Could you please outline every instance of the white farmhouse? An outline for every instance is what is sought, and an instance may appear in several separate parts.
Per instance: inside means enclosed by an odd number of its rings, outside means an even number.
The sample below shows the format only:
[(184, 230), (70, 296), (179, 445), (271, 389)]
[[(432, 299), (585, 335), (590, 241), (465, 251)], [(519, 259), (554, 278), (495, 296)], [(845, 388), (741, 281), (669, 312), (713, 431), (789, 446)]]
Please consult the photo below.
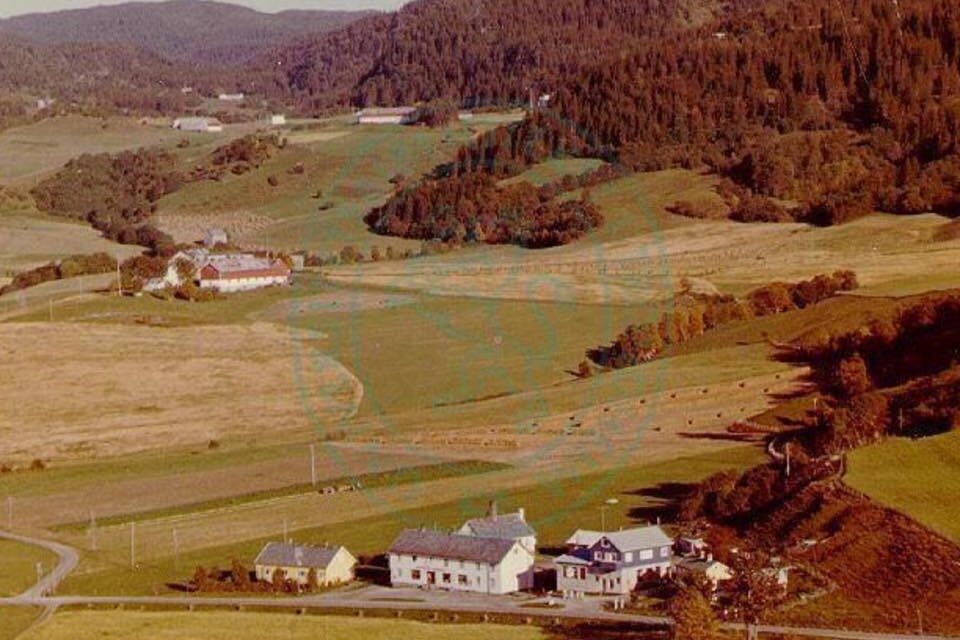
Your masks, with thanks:
[(287, 124), (286, 116), (282, 114), (273, 114), (270, 120), (271, 126), (283, 126)]
[(536, 555), (537, 534), (525, 519), (525, 510), (521, 507), (516, 513), (498, 514), (495, 502), (491, 502), (489, 510), (485, 517), (468, 520), (459, 530), (458, 534), (484, 538), (493, 538), (519, 541), (532, 555)]
[(405, 586), (491, 594), (509, 594), (532, 586), (534, 555), (517, 540), (488, 538), (424, 530), (406, 530), (399, 535), (388, 550), (392, 586)]

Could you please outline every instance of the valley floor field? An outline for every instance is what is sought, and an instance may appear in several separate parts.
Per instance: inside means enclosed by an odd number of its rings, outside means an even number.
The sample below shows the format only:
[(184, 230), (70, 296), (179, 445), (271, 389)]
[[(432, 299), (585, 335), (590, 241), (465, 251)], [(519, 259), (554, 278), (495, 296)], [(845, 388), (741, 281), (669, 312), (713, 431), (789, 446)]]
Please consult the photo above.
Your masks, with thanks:
[(0, 458), (15, 460), (71, 456), (101, 456), (176, 445), (204, 443), (228, 436), (261, 437), (293, 431), (303, 433), (354, 415), (362, 397), (362, 385), (346, 369), (317, 349), (316, 340), (289, 334), (274, 325), (259, 324), (241, 328), (204, 327), (158, 330), (147, 327), (68, 324), (0, 324), (3, 355), (0, 365), (0, 395), (15, 400), (14, 408), (0, 416)]

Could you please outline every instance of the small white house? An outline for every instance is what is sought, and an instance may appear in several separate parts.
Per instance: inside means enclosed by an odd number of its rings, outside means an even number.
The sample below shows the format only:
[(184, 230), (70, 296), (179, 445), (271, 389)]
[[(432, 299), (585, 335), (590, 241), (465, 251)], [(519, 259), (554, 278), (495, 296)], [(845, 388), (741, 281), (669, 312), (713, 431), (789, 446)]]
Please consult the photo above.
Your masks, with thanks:
[(270, 122), (271, 126), (283, 126), (287, 124), (286, 116), (281, 114), (275, 114), (271, 116)]
[(425, 530), (406, 530), (399, 535), (388, 550), (391, 581), (392, 585), (490, 594), (508, 594), (533, 586), (534, 555), (517, 540), (487, 538)]
[(223, 125), (217, 118), (197, 117), (184, 117), (173, 120), (172, 128), (178, 130), (186, 132), (196, 132), (217, 133), (223, 131)]
[(367, 108), (360, 111), (356, 114), (358, 124), (390, 124), (399, 125), (412, 124), (417, 121), (418, 111), (415, 107), (397, 107), (395, 108)]
[(258, 581), (273, 583), (278, 576), (291, 580), (302, 586), (308, 586), (311, 569), (315, 572), (318, 586), (327, 586), (346, 583), (353, 580), (357, 560), (344, 546), (330, 546), (318, 547), (272, 542), (265, 545), (255, 560), (255, 572)]
[(221, 93), (218, 97), (219, 101), (232, 102), (239, 102), (245, 99), (245, 93)]
[(707, 580), (715, 590), (720, 583), (733, 579), (734, 575), (732, 570), (726, 565), (714, 559), (712, 555), (707, 555), (705, 558), (693, 557), (681, 559), (677, 562), (676, 567), (677, 571), (681, 573), (688, 573), (700, 575)]

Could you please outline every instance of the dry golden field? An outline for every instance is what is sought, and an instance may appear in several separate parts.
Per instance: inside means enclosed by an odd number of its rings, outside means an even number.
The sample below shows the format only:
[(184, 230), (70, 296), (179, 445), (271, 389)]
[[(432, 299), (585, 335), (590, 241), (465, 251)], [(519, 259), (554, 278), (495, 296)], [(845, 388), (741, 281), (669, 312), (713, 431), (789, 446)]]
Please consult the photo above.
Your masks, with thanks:
[(11, 400), (13, 409), (0, 415), (0, 458), (13, 460), (109, 456), (159, 447), (194, 444), (227, 437), (266, 439), (291, 432), (309, 435), (316, 426), (353, 416), (362, 397), (362, 385), (337, 362), (324, 356), (317, 341), (286, 332), (275, 325), (259, 324), (243, 327), (159, 328), (86, 324), (26, 324), (0, 324), (0, 396)]

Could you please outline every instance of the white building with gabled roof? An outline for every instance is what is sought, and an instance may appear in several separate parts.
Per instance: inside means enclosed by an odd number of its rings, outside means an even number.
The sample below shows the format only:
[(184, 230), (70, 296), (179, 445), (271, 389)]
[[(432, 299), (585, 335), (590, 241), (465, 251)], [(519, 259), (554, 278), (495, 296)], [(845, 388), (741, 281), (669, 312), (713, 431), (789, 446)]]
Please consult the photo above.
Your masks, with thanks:
[(394, 541), (388, 551), (391, 585), (491, 594), (508, 594), (532, 586), (534, 557), (519, 540), (488, 538), (420, 529), (404, 530)]

